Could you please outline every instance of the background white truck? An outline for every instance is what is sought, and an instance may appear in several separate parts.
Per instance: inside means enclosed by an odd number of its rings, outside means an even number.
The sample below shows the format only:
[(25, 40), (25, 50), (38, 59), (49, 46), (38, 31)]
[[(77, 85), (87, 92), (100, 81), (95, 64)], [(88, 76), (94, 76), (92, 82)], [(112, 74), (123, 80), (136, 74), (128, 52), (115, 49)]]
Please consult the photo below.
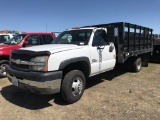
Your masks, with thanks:
[(11, 81), (13, 85), (18, 86), (18, 87), (32, 92), (44, 94), (51, 94), (55, 93), (60, 92), (64, 100), (70, 103), (74, 103), (80, 99), (84, 91), (87, 78), (106, 71), (112, 70), (116, 64), (123, 64), (129, 66), (130, 70), (134, 72), (138, 72), (141, 68), (141, 66), (148, 66), (149, 57), (152, 53), (153, 49), (152, 29), (128, 23), (121, 22), (117, 23), (106, 24), (87, 26), (79, 28), (75, 28), (62, 32), (54, 41), (52, 45), (45, 45), (18, 49), (11, 52), (10, 65), (6, 67), (7, 77)]
[(3, 43), (7, 41), (13, 37), (14, 35), (15, 34), (7, 33), (0, 33), (0, 43)]

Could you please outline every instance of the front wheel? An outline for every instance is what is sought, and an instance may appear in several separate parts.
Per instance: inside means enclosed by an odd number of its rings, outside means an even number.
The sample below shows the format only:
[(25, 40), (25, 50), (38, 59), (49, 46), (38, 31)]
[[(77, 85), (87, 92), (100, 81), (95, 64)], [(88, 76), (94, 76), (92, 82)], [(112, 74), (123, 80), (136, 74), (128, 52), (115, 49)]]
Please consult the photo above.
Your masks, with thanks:
[(9, 62), (7, 60), (4, 60), (0, 61), (0, 77), (6, 77), (6, 73), (5, 68), (7, 64), (8, 66)]
[(84, 91), (85, 87), (85, 77), (83, 73), (81, 71), (77, 70), (73, 70), (69, 72), (65, 75), (65, 76), (62, 82), (61, 89), (61, 94), (64, 100), (69, 103), (73, 103), (79, 100), (81, 97)]

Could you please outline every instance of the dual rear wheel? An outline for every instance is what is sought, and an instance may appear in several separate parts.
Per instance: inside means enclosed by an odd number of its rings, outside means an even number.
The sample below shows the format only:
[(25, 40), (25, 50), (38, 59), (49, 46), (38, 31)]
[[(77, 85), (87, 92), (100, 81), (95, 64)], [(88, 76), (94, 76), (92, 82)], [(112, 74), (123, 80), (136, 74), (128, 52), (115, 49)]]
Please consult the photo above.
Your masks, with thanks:
[(128, 61), (128, 65), (129, 71), (134, 72), (139, 72), (141, 69), (142, 65), (142, 61), (141, 57), (137, 57), (135, 58), (130, 58)]

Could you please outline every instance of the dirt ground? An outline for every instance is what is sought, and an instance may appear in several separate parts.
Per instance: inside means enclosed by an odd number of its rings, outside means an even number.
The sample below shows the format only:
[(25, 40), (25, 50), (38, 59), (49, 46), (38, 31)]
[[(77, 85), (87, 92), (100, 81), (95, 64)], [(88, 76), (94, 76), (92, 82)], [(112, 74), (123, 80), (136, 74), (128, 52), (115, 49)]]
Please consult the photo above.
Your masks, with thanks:
[(14, 86), (5, 78), (0, 78), (0, 120), (91, 120), (89, 119), (96, 120), (160, 120), (160, 64), (150, 63), (148, 68), (144, 68), (138, 73), (134, 73), (128, 72), (120, 67), (113, 70), (91, 78), (87, 80), (87, 84), (86, 89), (81, 99), (77, 102), (73, 104), (68, 104), (61, 98), (60, 94), (50, 95), (40, 95), (26, 92)]

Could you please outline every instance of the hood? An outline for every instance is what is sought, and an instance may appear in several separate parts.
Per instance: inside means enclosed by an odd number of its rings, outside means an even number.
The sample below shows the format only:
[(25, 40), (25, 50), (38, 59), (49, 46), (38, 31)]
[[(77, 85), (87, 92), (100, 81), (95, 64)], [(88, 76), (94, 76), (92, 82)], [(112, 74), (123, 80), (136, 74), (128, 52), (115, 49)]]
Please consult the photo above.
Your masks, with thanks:
[(8, 49), (17, 48), (17, 45), (10, 45), (1, 43), (0, 45), (0, 49)]
[(50, 44), (48, 45), (42, 45), (30, 47), (25, 48), (21, 48), (21, 50), (26, 50), (39, 52), (40, 51), (49, 51), (51, 54), (64, 51), (72, 50), (76, 49), (80, 49), (84, 47), (84, 46), (73, 45), (69, 44)]

